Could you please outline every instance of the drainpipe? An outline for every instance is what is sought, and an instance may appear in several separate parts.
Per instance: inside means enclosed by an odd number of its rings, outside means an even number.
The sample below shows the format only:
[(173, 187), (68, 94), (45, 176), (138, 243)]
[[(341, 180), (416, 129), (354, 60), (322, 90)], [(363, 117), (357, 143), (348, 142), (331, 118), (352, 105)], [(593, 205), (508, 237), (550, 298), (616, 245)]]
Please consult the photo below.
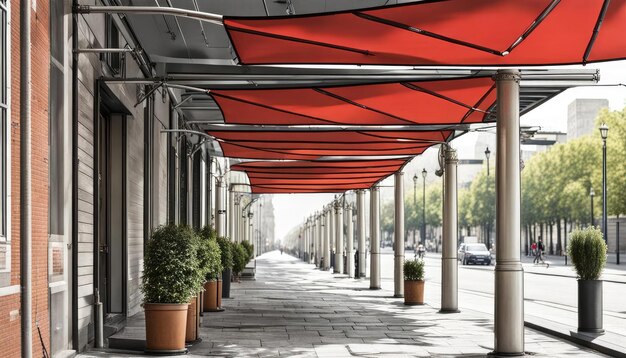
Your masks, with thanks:
[[(76, 51), (78, 47), (78, 23), (77, 19), (78, 15), (74, 13), (72, 16), (72, 46), (73, 50), (72, 57), (72, 161), (73, 165), (72, 176), (72, 226), (71, 231), (72, 242), (71, 246), (72, 262), (72, 280), (71, 284), (72, 308), (72, 347), (77, 352), (79, 348), (78, 321), (78, 264), (78, 184), (78, 149), (77, 145), (78, 139), (78, 84), (78, 54)], [(78, 4), (77, 0), (73, 0), (73, 7)]]
[(32, 283), (31, 279), (32, 269), (32, 210), (31, 202), (32, 198), (31, 187), (31, 55), (31, 0), (21, 0), (20, 5), (20, 116), (20, 230), (21, 235), (20, 244), (21, 306), (21, 345), (22, 357), (28, 358), (32, 357)]

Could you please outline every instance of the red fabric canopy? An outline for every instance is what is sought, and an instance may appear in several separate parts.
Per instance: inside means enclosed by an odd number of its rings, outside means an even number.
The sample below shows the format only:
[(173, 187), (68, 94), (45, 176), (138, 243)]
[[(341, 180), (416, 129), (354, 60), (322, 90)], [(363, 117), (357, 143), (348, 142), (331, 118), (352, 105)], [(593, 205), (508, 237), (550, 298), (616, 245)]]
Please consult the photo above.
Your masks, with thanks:
[(224, 155), (230, 157), (260, 159), (314, 160), (326, 156), (375, 156), (418, 155), (430, 146), (447, 140), (453, 131), (364, 131), (360, 132), (352, 131), (209, 131), (208, 133), (219, 140)]
[(275, 64), (294, 63), (345, 64), (431, 65), (444, 66), (466, 65), (487, 66), (573, 64), (626, 58), (626, 0), (477, 0), (428, 0), (415, 3), (315, 15), (251, 18), (227, 17), (224, 22), (241, 64)]
[(478, 77), (461, 79), (375, 84), (313, 88), (230, 90), (212, 90), (211, 94), (219, 106), (227, 124), (317, 125), (326, 124), (361, 125), (451, 124), (482, 122), (489, 108), (494, 104), (496, 97), (494, 81), (489, 77)]
[(356, 189), (367, 189), (382, 179), (401, 169), (410, 158), (403, 159), (351, 161), (301, 161), (279, 162), (263, 161), (242, 163), (230, 167), (235, 171), (243, 171), (248, 175), (253, 193), (302, 193), (325, 192), (341, 192)]

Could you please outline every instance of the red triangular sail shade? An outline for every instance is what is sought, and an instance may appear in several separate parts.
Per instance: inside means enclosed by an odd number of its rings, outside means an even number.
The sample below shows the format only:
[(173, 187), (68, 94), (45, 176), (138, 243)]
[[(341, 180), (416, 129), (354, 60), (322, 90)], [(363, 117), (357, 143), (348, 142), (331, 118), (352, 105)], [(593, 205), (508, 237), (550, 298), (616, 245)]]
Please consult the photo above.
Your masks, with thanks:
[(360, 132), (354, 131), (209, 131), (208, 133), (219, 140), (224, 156), (241, 158), (260, 159), (315, 160), (322, 157), (337, 156), (395, 156), (418, 155), (432, 145), (445, 141), (450, 137), (453, 131), (364, 131)]
[(253, 193), (302, 193), (325, 192), (341, 192), (349, 190), (369, 188), (377, 182), (401, 169), (409, 158), (405, 159), (349, 161), (296, 161), (282, 162), (262, 161), (242, 163), (232, 166), (231, 170), (247, 172)]
[(269, 89), (237, 90), (212, 90), (211, 94), (221, 109), (226, 123), (230, 124), (320, 125), (326, 124), (345, 125), (375, 125), (450, 124), (483, 122), (486, 113), (495, 101), (495, 85), (490, 77), (477, 77), (460, 79), (327, 87), (319, 88)]
[[(290, 63), (466, 66), (549, 65), (583, 63), (588, 62), (626, 59), (626, 0), (477, 0), (430, 0), (408, 4), (316, 15), (262, 18), (225, 18), (224, 23), (241, 63), (246, 64), (281, 64)], [(599, 30), (594, 37), (594, 29)]]

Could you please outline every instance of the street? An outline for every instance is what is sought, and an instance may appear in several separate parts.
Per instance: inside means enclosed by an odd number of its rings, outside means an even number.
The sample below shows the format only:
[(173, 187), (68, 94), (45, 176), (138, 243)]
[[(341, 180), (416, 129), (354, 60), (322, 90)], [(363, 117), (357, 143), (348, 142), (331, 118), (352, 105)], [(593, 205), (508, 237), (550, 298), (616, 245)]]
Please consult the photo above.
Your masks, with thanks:
[[(574, 331), (577, 326), (577, 284), (573, 270), (571, 266), (552, 265), (548, 268), (544, 266), (536, 266), (531, 263), (524, 263), (525, 317), (534, 316), (571, 326)], [(463, 266), (459, 264), (459, 310), (469, 309), (493, 315), (494, 307), (493, 295), (494, 289), (494, 265), (488, 266)], [(621, 271), (614, 269), (606, 269), (604, 277), (605, 281), (603, 285), (604, 301), (604, 327), (607, 331), (626, 336), (626, 271)], [(440, 298), (441, 272), (441, 255), (434, 253), (427, 253), (426, 260), (426, 290), (425, 294), (426, 302), (432, 306), (438, 307)], [(393, 287), (393, 252), (390, 248), (381, 249), (381, 271), (382, 283), (385, 288)], [(413, 258), (413, 251), (406, 251), (406, 258)]]

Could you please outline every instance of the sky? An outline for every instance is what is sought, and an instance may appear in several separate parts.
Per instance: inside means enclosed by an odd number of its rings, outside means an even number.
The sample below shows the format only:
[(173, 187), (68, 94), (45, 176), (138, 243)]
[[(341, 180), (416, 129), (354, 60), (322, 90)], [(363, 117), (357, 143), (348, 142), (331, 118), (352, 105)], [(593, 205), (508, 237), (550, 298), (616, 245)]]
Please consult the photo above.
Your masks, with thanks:
[[(609, 106), (611, 110), (620, 110), (626, 106), (626, 86), (610, 86), (617, 84), (626, 84), (626, 60), (600, 64), (589, 64), (586, 68), (600, 68), (600, 80), (597, 86), (587, 86), (568, 89), (522, 117), (520, 121), (522, 126), (540, 126), (542, 131), (567, 131), (567, 106), (574, 100), (578, 98), (605, 98), (609, 100)], [(334, 194), (292, 194), (290, 195), (274, 195), (273, 201), (275, 209), (276, 239), (280, 240), (295, 226), (305, 221), (307, 216), (320, 209), (326, 204), (333, 200)], [(474, 153), (477, 137), (475, 133), (469, 133), (453, 141), (453, 146), (458, 150), (460, 158), (464, 158), (461, 153)], [(406, 168), (418, 168), (423, 166), (430, 172), (436, 170), (436, 151), (433, 147), (424, 154), (425, 158), (416, 157)], [(582, 66), (568, 66), (558, 68), (582, 68)], [(391, 185), (394, 183), (387, 179)], [(411, 171), (405, 175), (411, 175)]]

